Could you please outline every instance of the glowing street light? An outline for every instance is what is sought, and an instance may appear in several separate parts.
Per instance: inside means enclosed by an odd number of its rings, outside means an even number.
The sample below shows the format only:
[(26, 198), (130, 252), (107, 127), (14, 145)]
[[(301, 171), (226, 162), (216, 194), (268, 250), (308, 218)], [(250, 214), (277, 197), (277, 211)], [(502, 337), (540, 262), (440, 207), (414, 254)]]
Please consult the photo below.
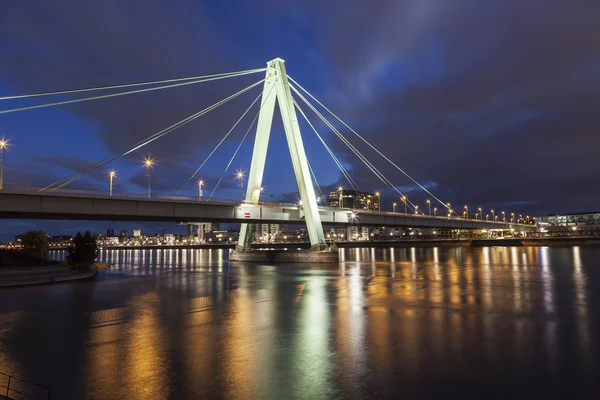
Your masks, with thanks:
[(492, 216), (492, 220), (496, 220), (494, 211), (492, 208), (491, 212)]
[(338, 208), (343, 208), (343, 187), (340, 185), (338, 188), (339, 195), (338, 202)]
[(377, 211), (379, 212), (381, 211), (380, 202), (380, 197), (381, 193), (378, 191), (376, 192), (375, 193), (375, 194), (377, 198)]
[(241, 201), (243, 201), (243, 192), (244, 178), (245, 176), (244, 171), (240, 170), (239, 169), (236, 173), (236, 177), (239, 181), (241, 197)]
[(397, 204), (395, 201), (393, 204), (393, 212), (396, 213), (397, 205)]
[(482, 219), (482, 208), (478, 208), (479, 214), (479, 218)]
[(489, 219), (489, 214), (486, 214), (486, 221), (490, 220)]
[(438, 211), (437, 207), (435, 208), (434, 209), (434, 216), (437, 216), (437, 209)]
[(115, 170), (111, 170), (110, 172), (109, 170), (109, 196), (113, 197), (112, 196), (113, 190), (113, 179), (116, 175), (116, 171)]
[(407, 198), (406, 196), (402, 196), (401, 199), (403, 201), (405, 208), (405, 214), (407, 214)]
[(465, 212), (465, 219), (468, 219), (469, 214), (468, 213), (468, 205), (466, 205), (464, 206)]
[(514, 220), (515, 214), (513, 213), (511, 213), (511, 220), (510, 221), (511, 223), (515, 221)]
[(202, 188), (204, 184), (204, 182), (201, 178), (198, 183), (199, 195), (199, 201), (202, 201), (203, 192)]
[(426, 204), (428, 205), (429, 212), (429, 216), (431, 216), (431, 202), (428, 198), (428, 200), (426, 200)]
[(418, 214), (418, 205), (415, 205), (414, 210), (415, 208), (415, 214)]
[(3, 190), (3, 182), (4, 168), (5, 150), (8, 146), (8, 141), (1, 137), (0, 142), (0, 190)]
[(144, 159), (144, 164), (146, 168), (148, 180), (148, 198), (152, 197), (151, 196), (151, 168), (154, 164), (154, 160), (149, 157), (148, 157)]
[(503, 222), (506, 222), (505, 211), (502, 211), (501, 213), (503, 217)]

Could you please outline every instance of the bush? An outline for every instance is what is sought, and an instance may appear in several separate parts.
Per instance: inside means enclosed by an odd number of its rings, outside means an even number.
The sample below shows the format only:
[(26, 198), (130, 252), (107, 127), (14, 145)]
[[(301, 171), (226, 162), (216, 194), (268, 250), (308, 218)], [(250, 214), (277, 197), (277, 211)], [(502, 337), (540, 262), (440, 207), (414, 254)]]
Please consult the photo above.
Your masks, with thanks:
[(32, 230), (23, 234), (22, 238), (23, 252), (37, 258), (48, 259), (49, 247), (48, 238), (45, 232), (41, 231), (36, 231)]
[(96, 241), (87, 230), (83, 236), (79, 231), (74, 239), (71, 247), (69, 247), (67, 260), (70, 265), (77, 267), (88, 267), (94, 264), (98, 253)]

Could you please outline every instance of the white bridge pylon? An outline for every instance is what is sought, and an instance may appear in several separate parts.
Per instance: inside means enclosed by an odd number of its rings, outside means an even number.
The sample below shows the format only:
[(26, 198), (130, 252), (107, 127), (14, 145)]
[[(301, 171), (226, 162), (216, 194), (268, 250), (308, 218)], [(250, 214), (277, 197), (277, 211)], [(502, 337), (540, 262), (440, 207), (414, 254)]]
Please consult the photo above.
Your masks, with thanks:
[[(327, 248), (325, 237), (318, 209), (317, 201), (297, 118), (285, 68), (284, 60), (277, 58), (268, 62), (261, 103), (246, 195), (246, 203), (257, 204), (260, 196), (263, 176), (276, 99), (278, 102), (295, 175), (297, 182), (312, 250), (323, 250)], [(238, 249), (251, 249), (252, 226), (244, 222), (241, 226), (238, 245)]]

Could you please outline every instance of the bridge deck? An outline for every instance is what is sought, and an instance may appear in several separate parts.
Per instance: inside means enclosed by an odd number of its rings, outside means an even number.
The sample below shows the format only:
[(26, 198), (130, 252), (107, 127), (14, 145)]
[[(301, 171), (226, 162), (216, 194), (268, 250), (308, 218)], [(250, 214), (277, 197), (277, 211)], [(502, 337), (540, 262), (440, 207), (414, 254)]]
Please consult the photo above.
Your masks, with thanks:
[[(97, 191), (66, 189), (54, 192), (39, 192), (37, 188), (8, 188), (0, 192), (0, 218), (79, 220), (114, 220), (192, 222), (216, 222), (293, 223), (301, 224), (305, 222), (302, 207), (295, 204), (271, 203), (248, 204), (222, 199), (207, 201), (192, 197), (160, 195), (150, 198), (144, 198), (138, 194), (115, 193), (113, 197)], [(532, 231), (535, 226), (504, 222), (495, 222), (461, 218), (384, 212), (374, 212), (320, 207), (319, 212), (324, 225), (358, 225), (446, 229), (513, 229), (519, 231)]]

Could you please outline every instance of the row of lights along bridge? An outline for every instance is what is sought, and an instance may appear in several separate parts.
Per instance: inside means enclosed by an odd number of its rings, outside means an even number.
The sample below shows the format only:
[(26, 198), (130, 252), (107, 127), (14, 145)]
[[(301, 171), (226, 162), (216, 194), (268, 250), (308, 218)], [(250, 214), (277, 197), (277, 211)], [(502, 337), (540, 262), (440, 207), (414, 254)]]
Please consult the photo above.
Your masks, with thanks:
[[(8, 146), (8, 141), (3, 138), (0, 141), (0, 191), (3, 187), (5, 150)], [(142, 162), (146, 169), (148, 198), (151, 198), (151, 170), (155, 163), (154, 159), (148, 157)], [(516, 214), (511, 212), (509, 221), (512, 223), (534, 223), (527, 214), (524, 219), (520, 213), (517, 220), (515, 221)], [(243, 201), (244, 183), (245, 175), (243, 171), (236, 171), (236, 177), (239, 181), (241, 198)], [(425, 204), (430, 216), (438, 216), (438, 207), (432, 208), (431, 200), (427, 199)], [(113, 195), (113, 180), (117, 175), (114, 169), (109, 172), (109, 196)], [(499, 217), (492, 208), (485, 216), (485, 220), (489, 222), (491, 213), (491, 221), (499, 221)], [(203, 195), (203, 187), (206, 183), (202, 179), (198, 181), (198, 197), (201, 202)], [(404, 213), (408, 215), (408, 197), (402, 196), (399, 201), (404, 205)], [(483, 208), (477, 208), (477, 212), (474, 215), (475, 219), (483, 220)], [(454, 213), (459, 217), (460, 215), (453, 210), (450, 203), (446, 203), (449, 218)], [(468, 205), (465, 205), (462, 213), (462, 217), (466, 219), (470, 218)], [(426, 215), (419, 211), (419, 206), (414, 204), (414, 214), (419, 215)], [(392, 211), (396, 214), (398, 207), (398, 202), (392, 202)], [(501, 211), (502, 222), (507, 222), (507, 215), (505, 211)], [(378, 209), (380, 212), (380, 192), (375, 192), (378, 204)], [(340, 196), (343, 191), (343, 187), (339, 185), (338, 189)], [(342, 208), (342, 202), (340, 202), (338, 207)], [(261, 187), (261, 192), (265, 189)]]

